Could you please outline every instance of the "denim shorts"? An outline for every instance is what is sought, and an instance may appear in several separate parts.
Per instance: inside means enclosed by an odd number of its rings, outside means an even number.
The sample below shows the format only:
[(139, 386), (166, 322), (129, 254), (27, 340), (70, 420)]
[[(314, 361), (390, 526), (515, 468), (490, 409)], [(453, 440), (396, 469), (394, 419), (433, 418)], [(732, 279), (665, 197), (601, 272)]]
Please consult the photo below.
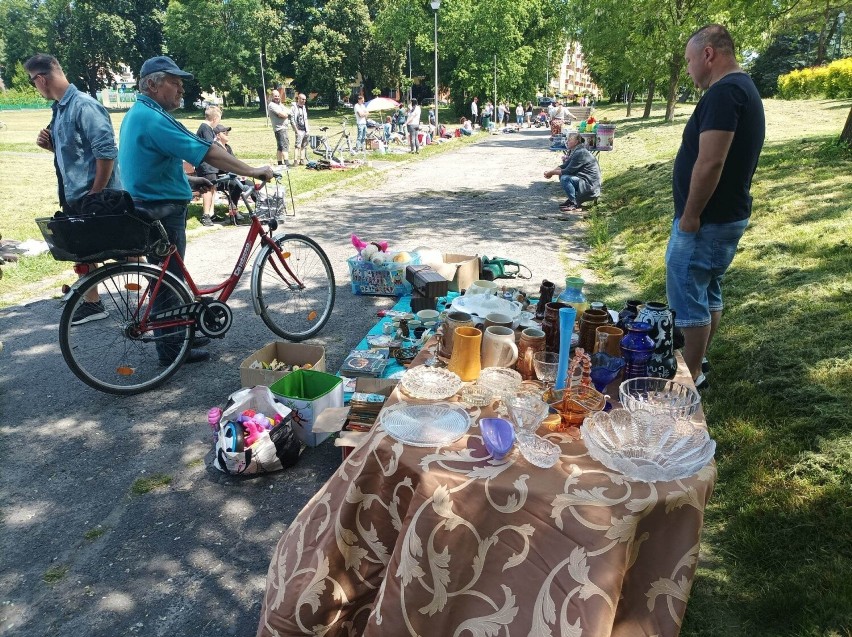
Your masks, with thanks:
[(680, 327), (701, 327), (711, 323), (711, 312), (721, 311), (723, 307), (721, 288), (721, 279), (735, 257), (738, 243), (748, 224), (748, 219), (731, 223), (702, 225), (697, 233), (686, 233), (679, 230), (678, 225), (679, 219), (674, 219), (665, 257), (666, 269), (666, 287), (669, 306), (676, 313), (676, 325)]

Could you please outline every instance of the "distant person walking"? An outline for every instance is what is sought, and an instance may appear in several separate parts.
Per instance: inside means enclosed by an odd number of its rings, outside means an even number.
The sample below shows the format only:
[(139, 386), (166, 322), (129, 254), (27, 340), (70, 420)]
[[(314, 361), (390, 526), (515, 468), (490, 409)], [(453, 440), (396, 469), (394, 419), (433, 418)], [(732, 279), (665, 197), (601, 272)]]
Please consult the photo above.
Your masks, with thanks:
[(478, 97), (475, 96), (472, 101), (470, 105), (471, 117), (473, 124), (479, 123), (479, 114)]
[[(36, 143), (40, 148), (54, 152), (54, 166), (57, 174), (59, 202), (64, 211), (72, 206), (85, 195), (98, 193), (107, 188), (122, 188), (115, 167), (117, 151), (112, 123), (106, 109), (89, 95), (81, 92), (69, 82), (56, 58), (45, 54), (38, 54), (25, 61), (24, 68), (29, 76), (29, 82), (45, 99), (54, 100), (50, 125), (38, 133)], [(97, 294), (92, 292), (74, 313), (71, 323), (75, 325), (106, 318), (108, 314)], [(98, 264), (75, 264), (75, 271), (81, 278)]]
[(294, 147), (296, 162), (301, 165), (307, 163), (307, 150), (309, 139), (309, 127), (308, 116), (306, 108), (306, 95), (301, 92), (298, 96), (291, 109), (290, 120), (291, 125), (295, 133), (295, 140)]
[(409, 137), (410, 153), (419, 153), (419, 146), (418, 131), (421, 120), (421, 109), (418, 103), (417, 99), (411, 99), (406, 119), (406, 126)]
[(279, 90), (273, 90), (267, 107), (276, 141), (277, 155), (277, 164), (289, 166), (289, 142), (290, 110), (285, 107), (281, 102), (281, 96)]
[(723, 308), (721, 280), (734, 258), (739, 241), (747, 226), (752, 206), (750, 188), (765, 138), (765, 118), (763, 105), (753, 81), (737, 64), (732, 37), (723, 25), (713, 24), (700, 28), (689, 38), (685, 52), (688, 73), (698, 88), (706, 91), (699, 101), (685, 127), (680, 148), (674, 162), (673, 177), (674, 218), (666, 254), (666, 287), (669, 305), (676, 313), (676, 325), (682, 328), (685, 341), (683, 356), (697, 387), (702, 388), (708, 385), (705, 374), (707, 351), (720, 322)]

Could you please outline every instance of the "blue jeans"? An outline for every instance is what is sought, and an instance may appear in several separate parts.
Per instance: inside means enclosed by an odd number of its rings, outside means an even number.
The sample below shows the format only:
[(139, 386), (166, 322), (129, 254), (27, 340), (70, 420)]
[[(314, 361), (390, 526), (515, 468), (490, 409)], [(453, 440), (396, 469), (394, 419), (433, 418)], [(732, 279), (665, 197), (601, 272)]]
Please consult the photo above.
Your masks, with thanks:
[[(149, 212), (152, 217), (159, 219), (167, 234), (170, 242), (176, 246), (177, 252), (183, 260), (186, 250), (186, 220), (187, 204), (169, 203), (135, 202), (137, 207)], [(169, 328), (160, 330), (154, 330), (154, 334), (157, 338), (156, 347), (160, 359), (164, 361), (174, 359), (180, 350), (181, 340), (176, 340), (170, 343), (168, 339), (161, 337), (180, 328)], [(162, 288), (153, 302), (152, 312), (158, 312), (175, 306), (180, 301), (170, 292)], [(183, 273), (175, 258), (171, 258), (167, 270), (183, 281)], [(149, 262), (153, 264), (161, 263), (162, 259), (152, 254), (147, 257)]]
[(577, 194), (580, 181), (579, 177), (571, 175), (560, 175), (560, 182), (567, 196), (567, 198), (574, 206), (579, 205)]
[(364, 150), (366, 141), (367, 128), (367, 124), (358, 124), (357, 129), (356, 150)]
[(407, 129), (409, 137), (409, 142), (411, 151), (415, 152), (419, 152), (419, 148), (418, 131), (419, 125), (414, 125), (408, 124)]
[(738, 244), (748, 224), (748, 220), (722, 224), (706, 224), (701, 226), (698, 232), (690, 233), (682, 232), (678, 227), (679, 219), (675, 218), (665, 256), (666, 270), (666, 289), (669, 306), (676, 314), (676, 325), (680, 327), (700, 327), (711, 324), (711, 312), (720, 312), (723, 308), (721, 280), (734, 258)]

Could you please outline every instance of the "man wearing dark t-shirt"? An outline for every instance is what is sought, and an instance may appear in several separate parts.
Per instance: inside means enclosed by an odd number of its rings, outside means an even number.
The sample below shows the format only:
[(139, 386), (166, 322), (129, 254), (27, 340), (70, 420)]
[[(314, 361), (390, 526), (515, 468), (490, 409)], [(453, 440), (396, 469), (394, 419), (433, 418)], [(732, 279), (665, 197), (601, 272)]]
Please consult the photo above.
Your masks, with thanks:
[(681, 145), (674, 163), (673, 188), (675, 215), (666, 254), (666, 280), (669, 305), (676, 312), (676, 324), (683, 329), (685, 341), (683, 354), (697, 387), (702, 388), (708, 385), (701, 366), (706, 366), (706, 352), (720, 321), (722, 310), (721, 279), (733, 259), (751, 213), (750, 187), (765, 137), (765, 122), (762, 102), (751, 78), (741, 70), (735, 58), (733, 41), (726, 28), (720, 25), (708, 25), (695, 32), (688, 41), (685, 55), (688, 73), (698, 88), (706, 90), (685, 127)]

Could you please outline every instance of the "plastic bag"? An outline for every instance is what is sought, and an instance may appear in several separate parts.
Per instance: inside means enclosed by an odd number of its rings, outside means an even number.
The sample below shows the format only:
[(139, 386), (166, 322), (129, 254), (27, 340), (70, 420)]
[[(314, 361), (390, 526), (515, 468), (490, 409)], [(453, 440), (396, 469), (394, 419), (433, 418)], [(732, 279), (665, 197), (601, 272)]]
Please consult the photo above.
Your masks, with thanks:
[[(298, 460), (302, 446), (291, 425), (291, 410), (276, 399), (266, 386), (257, 386), (240, 390), (232, 394), (219, 422), (215, 451), (214, 466), (221, 471), (233, 475), (254, 475), (278, 471), (294, 465)], [(242, 449), (242, 433), (235, 437), (233, 426), (228, 426), (229, 421), (235, 421), (244, 411), (249, 409), (273, 419), (276, 414), (281, 415), (282, 421), (270, 430), (265, 432), (248, 448)]]

